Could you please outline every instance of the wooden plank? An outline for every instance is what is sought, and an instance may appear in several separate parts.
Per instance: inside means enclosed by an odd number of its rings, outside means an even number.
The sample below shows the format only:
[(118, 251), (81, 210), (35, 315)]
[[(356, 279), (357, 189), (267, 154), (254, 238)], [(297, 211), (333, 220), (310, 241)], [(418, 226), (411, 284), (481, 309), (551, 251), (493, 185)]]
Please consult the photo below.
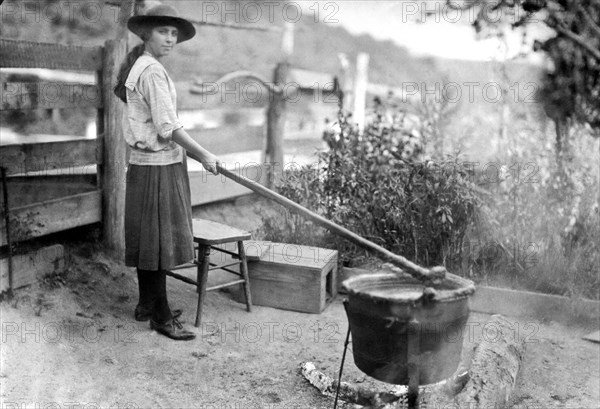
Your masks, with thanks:
[(96, 190), (95, 178), (95, 174), (91, 173), (86, 175), (82, 174), (75, 174), (20, 176), (13, 176), (9, 178), (7, 183), (9, 204), (9, 209), (20, 207), (28, 204), (39, 203), (64, 197), (91, 191)]
[(40, 143), (9, 145), (0, 146), (0, 163), (7, 168), (7, 174), (11, 175), (33, 171), (45, 171), (53, 169), (61, 169), (97, 164), (97, 156), (96, 154), (97, 144), (96, 140), (90, 139), (75, 139), (68, 141), (63, 141)]
[(293, 268), (300, 268), (319, 269), (323, 268), (330, 263), (333, 258), (337, 259), (337, 252), (336, 250), (286, 243), (271, 243), (269, 250), (263, 254), (260, 260), (285, 268), (289, 266), (293, 266)]
[(285, 264), (280, 263), (278, 264), (265, 261), (253, 261), (249, 262), (249, 267), (252, 271), (251, 277), (269, 282), (273, 281), (282, 282), (288, 284), (295, 284), (310, 285), (315, 282), (315, 276), (316, 272), (326, 271), (332, 268), (337, 261), (337, 257), (332, 259), (320, 267), (309, 267), (305, 265), (299, 265), (292, 262)]
[[(35, 283), (37, 279), (49, 274), (62, 271), (64, 267), (64, 250), (62, 245), (51, 245), (26, 254), (14, 255), (12, 259), (13, 263), (13, 289), (15, 289)], [(8, 259), (5, 258), (0, 260), (0, 293), (9, 290), (9, 280)]]
[(203, 147), (216, 155), (249, 151), (254, 150), (264, 150), (266, 142), (266, 130), (264, 126), (223, 126), (218, 128), (206, 129), (197, 128), (187, 130), (191, 137)]
[[(18, 207), (10, 210), (10, 216), (14, 223), (11, 227), (11, 239), (16, 242), (98, 222), (102, 221), (102, 194), (100, 190), (84, 193), (47, 201)], [(6, 245), (6, 229), (3, 216), (0, 221), (0, 246)]]
[(2, 74), (6, 74), (7, 81), (8, 80), (16, 82), (21, 81), (19, 78), (24, 76), (28, 78), (36, 78), (36, 81), (61, 82), (67, 83), (90, 84), (96, 84), (96, 79), (95, 74), (86, 72), (76, 71), (57, 70), (42, 68), (2, 68)]
[(97, 46), (90, 47), (78, 46), (70, 46), (48, 43), (39, 43), (27, 41), (21, 41), (5, 39), (0, 39), (0, 68), (35, 68), (68, 69), (87, 71), (96, 71), (102, 68), (102, 59), (103, 47)]
[(127, 163), (126, 156), (126, 145), (123, 139), (123, 123), (125, 111), (123, 102), (117, 98), (112, 89), (121, 63), (126, 58), (127, 42), (122, 40), (110, 40), (105, 43), (105, 50), (102, 81), (104, 101), (104, 130), (103, 151), (104, 157), (103, 166), (99, 166), (99, 183), (103, 193), (103, 235), (105, 248), (117, 259), (123, 259), (125, 254), (124, 239), (125, 180), (124, 171)]
[(0, 111), (13, 110), (40, 109), (73, 108), (93, 107), (98, 108), (102, 106), (102, 98), (100, 88), (93, 84), (54, 82), (42, 81), (44, 82), (2, 82)]

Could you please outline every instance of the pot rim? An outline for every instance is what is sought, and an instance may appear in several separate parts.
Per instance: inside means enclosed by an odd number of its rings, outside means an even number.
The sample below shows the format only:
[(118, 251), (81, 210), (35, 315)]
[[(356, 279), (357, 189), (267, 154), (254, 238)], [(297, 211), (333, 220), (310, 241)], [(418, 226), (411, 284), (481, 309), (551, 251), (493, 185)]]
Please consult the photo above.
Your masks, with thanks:
[[(450, 287), (456, 287), (454, 288), (437, 289), (434, 287), (429, 287), (410, 275), (399, 270), (398, 272), (381, 272), (362, 274), (347, 279), (342, 282), (342, 287), (351, 295), (383, 302), (388, 302), (392, 300), (398, 302), (414, 303), (422, 300), (427, 297), (430, 301), (445, 302), (455, 301), (459, 299), (466, 298), (474, 293), (475, 287), (472, 281), (453, 274), (447, 273), (443, 283)], [(400, 300), (385, 296), (373, 294), (355, 288), (355, 285), (362, 281), (373, 281), (378, 280), (383, 280), (388, 279), (394, 279), (405, 280), (403, 283), (422, 287), (424, 293), (421, 297), (415, 298), (408, 298), (405, 300)], [(426, 296), (425, 290), (429, 288), (434, 290)], [(398, 285), (402, 285), (401, 281)]]

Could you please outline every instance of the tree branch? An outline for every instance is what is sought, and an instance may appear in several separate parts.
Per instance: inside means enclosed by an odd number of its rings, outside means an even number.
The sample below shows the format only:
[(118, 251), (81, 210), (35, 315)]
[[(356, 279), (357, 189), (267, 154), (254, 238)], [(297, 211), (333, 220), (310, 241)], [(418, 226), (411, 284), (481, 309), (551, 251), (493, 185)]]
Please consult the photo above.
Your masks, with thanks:
[(596, 36), (600, 37), (600, 26), (595, 23), (595, 22), (587, 11), (581, 5), (577, 4), (577, 7), (579, 11), (583, 16), (587, 24), (589, 25)]
[[(547, 4), (545, 8), (550, 15), (545, 21), (546, 25), (554, 29), (560, 34), (567, 38), (577, 45), (581, 47), (596, 59), (600, 61), (600, 50), (587, 43), (585, 38), (564, 27), (560, 22), (560, 18), (553, 15), (556, 13), (564, 12), (563, 6), (558, 2), (554, 1)], [(464, 10), (472, 8), (486, 2), (483, 0), (464, 0), (462, 3), (455, 0), (447, 0), (446, 3), (451, 9)], [(600, 36), (600, 28), (593, 20), (587, 11), (583, 9), (579, 4), (576, 8), (582, 13), (587, 23), (591, 28), (595, 34)], [(498, 6), (514, 7), (502, 0)]]
[(596, 49), (586, 42), (584, 38), (577, 34), (565, 28), (558, 23), (557, 24), (553, 24), (548, 21), (545, 23), (550, 27), (556, 30), (556, 31), (572, 41), (574, 43), (578, 45), (586, 51), (591, 55), (597, 60), (600, 61), (600, 50)]

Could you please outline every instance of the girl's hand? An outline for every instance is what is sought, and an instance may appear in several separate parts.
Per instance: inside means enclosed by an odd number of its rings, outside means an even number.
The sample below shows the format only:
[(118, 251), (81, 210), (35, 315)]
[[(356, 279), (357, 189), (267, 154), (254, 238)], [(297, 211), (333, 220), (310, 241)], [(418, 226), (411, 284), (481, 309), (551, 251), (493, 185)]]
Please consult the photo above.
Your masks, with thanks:
[(219, 162), (218, 158), (214, 155), (209, 153), (203, 157), (201, 162), (203, 166), (206, 170), (214, 175), (218, 175), (218, 166)]

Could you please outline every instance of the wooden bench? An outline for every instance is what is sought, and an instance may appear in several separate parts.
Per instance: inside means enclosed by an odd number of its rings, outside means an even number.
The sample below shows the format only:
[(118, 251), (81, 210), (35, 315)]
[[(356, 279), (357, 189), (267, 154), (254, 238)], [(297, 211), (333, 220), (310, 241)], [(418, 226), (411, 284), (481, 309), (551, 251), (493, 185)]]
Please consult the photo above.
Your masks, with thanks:
[[(202, 305), (206, 292), (242, 284), (248, 313), (251, 312), (252, 304), (248, 274), (247, 259), (243, 241), (251, 238), (251, 233), (226, 225), (205, 219), (193, 219), (193, 228), (194, 242), (197, 246), (195, 259), (193, 263), (176, 267), (172, 270), (186, 269), (192, 266), (197, 266), (197, 281), (169, 270), (167, 275), (197, 287), (198, 299), (195, 326), (199, 327), (201, 322)], [(232, 281), (212, 286), (207, 288), (207, 280), (209, 271), (220, 269), (236, 275), (241, 278)], [(236, 260), (218, 264), (210, 261), (211, 250), (229, 254)], [(234, 243), (238, 251), (232, 251), (226, 248), (226, 243)], [(231, 268), (239, 264), (239, 272)]]

